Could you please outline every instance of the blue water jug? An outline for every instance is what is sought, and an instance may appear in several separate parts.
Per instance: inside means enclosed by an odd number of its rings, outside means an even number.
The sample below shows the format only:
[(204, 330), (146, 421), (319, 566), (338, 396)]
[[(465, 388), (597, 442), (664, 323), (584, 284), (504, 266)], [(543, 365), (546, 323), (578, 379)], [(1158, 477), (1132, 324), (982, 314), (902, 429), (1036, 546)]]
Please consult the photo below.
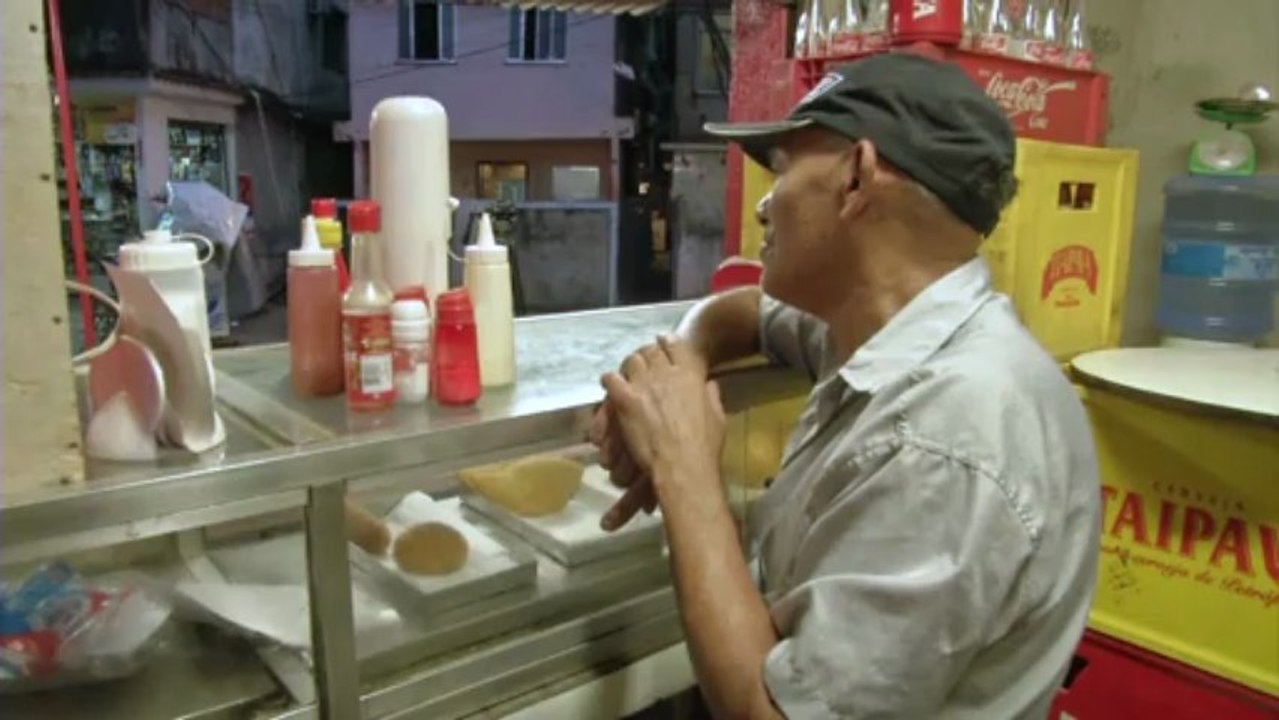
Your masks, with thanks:
[(1274, 300), (1279, 287), (1279, 175), (1259, 175), (1246, 177), (1184, 176), (1171, 179), (1165, 186), (1161, 283), (1156, 318), (1157, 326), (1167, 335), (1207, 341), (1251, 344), (1265, 337), (1274, 327)]

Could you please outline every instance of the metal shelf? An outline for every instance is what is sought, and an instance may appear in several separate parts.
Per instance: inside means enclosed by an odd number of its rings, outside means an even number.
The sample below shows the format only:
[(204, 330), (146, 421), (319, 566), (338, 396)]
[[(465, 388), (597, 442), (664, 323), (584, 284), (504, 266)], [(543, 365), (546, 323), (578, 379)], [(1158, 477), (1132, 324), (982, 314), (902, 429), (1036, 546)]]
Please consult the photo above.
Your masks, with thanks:
[[(229, 444), (217, 454), (201, 457), (169, 453), (151, 467), (91, 466), (91, 480), (81, 486), (45, 488), (0, 500), (0, 540), (6, 565), (146, 538), (188, 531), (291, 509), (303, 509), (306, 577), (310, 592), (317, 701), (284, 712), (283, 717), (354, 716), (356, 706), (375, 716), (412, 707), (436, 717), (463, 714), (511, 696), (517, 690), (590, 668), (590, 663), (647, 653), (679, 640), (679, 628), (663, 562), (643, 567), (601, 566), (598, 578), (558, 572), (548, 560), (539, 573), (538, 587), (519, 602), (496, 598), (417, 627), (393, 646), (357, 650), (350, 606), (351, 575), (339, 525), (347, 485), (369, 491), (446, 476), (463, 467), (581, 444), (594, 406), (602, 399), (598, 376), (617, 367), (628, 351), (672, 327), (689, 306), (688, 302), (520, 319), (516, 324), (518, 380), (511, 388), (488, 390), (473, 408), (445, 408), (430, 404), (373, 415), (348, 414), (342, 399), (299, 400), (289, 390), (287, 346), (268, 346), (214, 353), (219, 402), (229, 429)], [(741, 365), (720, 379), (728, 412), (804, 392), (805, 379), (757, 363)]]

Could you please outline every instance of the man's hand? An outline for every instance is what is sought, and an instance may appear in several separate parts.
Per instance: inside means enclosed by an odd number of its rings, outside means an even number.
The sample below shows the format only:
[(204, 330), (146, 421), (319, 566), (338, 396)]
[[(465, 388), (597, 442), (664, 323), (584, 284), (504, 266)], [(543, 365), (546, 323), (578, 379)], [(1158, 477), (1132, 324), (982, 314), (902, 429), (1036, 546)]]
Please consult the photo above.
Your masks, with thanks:
[[(605, 530), (612, 531), (623, 526), (633, 518), (641, 509), (650, 514), (656, 509), (657, 499), (648, 473), (636, 463), (628, 447), (617, 419), (614, 399), (609, 397), (597, 408), (589, 433), (589, 440), (599, 449), (601, 466), (610, 472), (610, 481), (614, 486), (624, 489), (623, 495), (603, 517), (601, 524)], [(628, 379), (648, 367), (644, 356), (666, 351), (657, 343), (653, 343), (634, 352), (624, 360), (620, 367), (621, 376)], [(683, 364), (696, 371), (703, 380), (709, 375), (708, 363), (700, 354), (691, 351), (685, 354)]]
[[(663, 493), (662, 483), (684, 478), (716, 478), (724, 435), (724, 415), (716, 385), (706, 381), (707, 364), (690, 346), (670, 337), (664, 338), (634, 354), (623, 364), (623, 373), (608, 373), (602, 381), (609, 394), (610, 424), (619, 426), (630, 458), (642, 473), (653, 479), (659, 501)], [(612, 442), (616, 445), (617, 433), (614, 429)]]
[(641, 509), (650, 514), (655, 510), (657, 503), (650, 479), (644, 474), (632, 459), (620, 430), (611, 401), (607, 398), (596, 411), (590, 431), (590, 440), (599, 449), (601, 466), (609, 471), (611, 484), (624, 490), (622, 497), (607, 511), (601, 520), (601, 527), (610, 532), (625, 525)]

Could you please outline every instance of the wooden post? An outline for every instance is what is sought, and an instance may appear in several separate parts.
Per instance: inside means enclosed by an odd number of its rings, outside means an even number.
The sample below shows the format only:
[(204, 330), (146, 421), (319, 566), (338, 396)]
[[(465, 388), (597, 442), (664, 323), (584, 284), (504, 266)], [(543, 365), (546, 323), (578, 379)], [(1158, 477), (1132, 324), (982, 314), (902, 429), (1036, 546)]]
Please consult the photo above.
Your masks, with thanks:
[(4, 343), (3, 367), (5, 383), (3, 399), (4, 456), (0, 492), (7, 499), (37, 487), (80, 481), (84, 476), (74, 382), (71, 366), (67, 300), (64, 286), (49, 78), (45, 57), (46, 35), (41, 0), (5, 0), (0, 3), (0, 80), (4, 84), (0, 101), (0, 165), (3, 177), (3, 291), (2, 308)]

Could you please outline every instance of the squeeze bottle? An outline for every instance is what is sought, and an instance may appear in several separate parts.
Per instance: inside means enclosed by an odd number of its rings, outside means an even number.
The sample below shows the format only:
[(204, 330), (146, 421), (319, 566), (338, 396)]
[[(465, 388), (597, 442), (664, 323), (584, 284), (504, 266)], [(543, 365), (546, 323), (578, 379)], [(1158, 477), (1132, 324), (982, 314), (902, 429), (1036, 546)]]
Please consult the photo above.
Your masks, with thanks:
[[(119, 251), (120, 268), (148, 277), (182, 327), (197, 334), (205, 355), (211, 353), (211, 346), (204, 275), (196, 248), (192, 243), (176, 241), (168, 229), (145, 230), (142, 240), (123, 244)], [(200, 236), (188, 236), (199, 238), (207, 245), (209, 253), (205, 260), (213, 255), (212, 243)]]
[(456, 289), (441, 293), (437, 296), (432, 365), (432, 392), (439, 403), (446, 405), (467, 405), (478, 399), (481, 393), (476, 330), (472, 304), (466, 289)]
[(288, 253), (287, 298), (291, 383), (295, 394), (303, 397), (335, 395), (343, 390), (342, 317), (342, 302), (334, 251), (321, 247), (315, 218), (309, 215), (304, 219), (302, 246)]
[(311, 200), (311, 208), (315, 221), (321, 247), (333, 251), (340, 289), (343, 293), (350, 287), (350, 279), (348, 269), (342, 253), (343, 243), (343, 226), (337, 218), (337, 201), (333, 198), (316, 198)]
[(478, 350), (481, 381), (484, 387), (497, 387), (511, 384), (515, 378), (515, 360), (512, 287), (508, 247), (495, 243), (490, 216), (483, 212), (478, 225), (475, 243), (466, 246), (464, 264), (464, 284), (473, 302), (478, 339)]
[(350, 206), (348, 217), (352, 235), (352, 268), (351, 285), (343, 298), (342, 311), (342, 327), (348, 408), (359, 411), (379, 410), (391, 407), (396, 399), (393, 377), (393, 349), (390, 307), (394, 296), (381, 278), (380, 255), (375, 234), (380, 228), (379, 206), (373, 201), (356, 201)]

